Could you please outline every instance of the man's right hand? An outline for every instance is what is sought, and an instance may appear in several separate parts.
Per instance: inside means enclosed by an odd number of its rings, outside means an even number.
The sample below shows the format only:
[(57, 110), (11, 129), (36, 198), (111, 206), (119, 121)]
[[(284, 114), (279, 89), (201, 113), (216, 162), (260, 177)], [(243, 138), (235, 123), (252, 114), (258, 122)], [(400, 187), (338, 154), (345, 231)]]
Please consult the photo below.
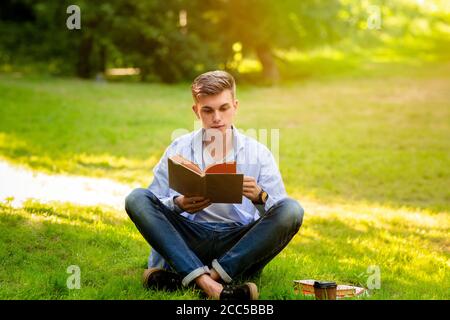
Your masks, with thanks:
[(190, 197), (181, 195), (177, 197), (174, 199), (176, 205), (182, 209), (182, 210), (192, 214), (202, 210), (210, 205), (211, 205), (211, 203), (209, 199), (199, 196), (194, 196)]

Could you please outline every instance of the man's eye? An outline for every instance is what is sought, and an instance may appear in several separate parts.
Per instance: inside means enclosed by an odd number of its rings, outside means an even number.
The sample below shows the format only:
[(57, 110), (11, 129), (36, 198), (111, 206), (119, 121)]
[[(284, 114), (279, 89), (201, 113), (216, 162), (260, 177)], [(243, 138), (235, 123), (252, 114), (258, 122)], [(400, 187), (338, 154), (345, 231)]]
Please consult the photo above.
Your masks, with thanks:
[(213, 111), (210, 109), (204, 109), (204, 112), (206, 113), (210, 113)]

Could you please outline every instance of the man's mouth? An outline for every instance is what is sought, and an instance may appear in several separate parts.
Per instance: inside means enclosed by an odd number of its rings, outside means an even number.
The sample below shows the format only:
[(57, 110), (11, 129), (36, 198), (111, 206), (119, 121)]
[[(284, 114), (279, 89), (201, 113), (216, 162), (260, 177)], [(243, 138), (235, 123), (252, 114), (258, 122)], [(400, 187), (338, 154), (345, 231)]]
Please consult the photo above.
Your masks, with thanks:
[(223, 125), (219, 126), (212, 126), (212, 128), (219, 129), (224, 127), (226, 125)]

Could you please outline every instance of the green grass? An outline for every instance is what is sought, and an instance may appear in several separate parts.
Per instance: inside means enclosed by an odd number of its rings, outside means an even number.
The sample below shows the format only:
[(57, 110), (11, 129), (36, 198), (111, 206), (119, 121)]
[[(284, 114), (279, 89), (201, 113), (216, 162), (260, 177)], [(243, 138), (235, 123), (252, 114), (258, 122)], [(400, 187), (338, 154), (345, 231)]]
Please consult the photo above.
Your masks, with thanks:
[[(316, 80), (273, 88), (239, 87), (238, 92), (240, 103), (236, 124), (241, 129), (280, 129), (280, 168), (289, 192), (299, 198), (307, 196), (319, 198), (323, 201), (367, 201), (400, 206), (404, 205), (448, 212), (450, 196), (448, 185), (450, 174), (450, 94), (449, 64), (431, 64), (421, 68), (405, 68), (410, 72), (401, 76), (393, 75), (373, 78), (343, 78), (331, 80)], [(75, 80), (31, 78), (15, 78), (0, 75), (0, 157), (46, 172), (108, 177), (122, 182), (146, 185), (151, 181), (151, 169), (171, 140), (172, 133), (179, 128), (193, 130), (195, 117), (190, 109), (191, 99), (188, 85), (101, 84)]]
[[(297, 299), (292, 290), (292, 279), (332, 279), (339, 282), (365, 285), (367, 268), (374, 264), (381, 268), (381, 289), (372, 291), (371, 299), (449, 299), (449, 280), (450, 141), (450, 64), (433, 62), (422, 66), (378, 70), (367, 77), (352, 75), (326, 79), (317, 78), (272, 88), (238, 86), (239, 110), (236, 124), (240, 129), (263, 128), (280, 130), (280, 168), (289, 194), (301, 201), (306, 211), (303, 228), (288, 247), (266, 267), (259, 281), (262, 299)], [(188, 83), (171, 86), (151, 84), (98, 83), (68, 79), (0, 75), (0, 158), (41, 171), (111, 178), (121, 182), (146, 186), (151, 180), (151, 169), (171, 140), (171, 133), (178, 128), (193, 129), (194, 116), (190, 110), (191, 100)], [(0, 298), (50, 299), (99, 298), (197, 299), (199, 295), (191, 290), (170, 294), (143, 290), (139, 283), (149, 249), (124, 212), (62, 204), (45, 205), (31, 202), (22, 208), (15, 210), (4, 204), (0, 208)], [(68, 290), (65, 284), (68, 275), (65, 270), (71, 265), (79, 265), (82, 273), (82, 290)]]
[[(3, 204), (0, 209), (1, 244), (0, 254), (2, 258), (0, 276), (1, 281), (0, 299), (114, 299), (169, 298), (167, 294), (156, 292), (148, 292), (141, 287), (140, 278), (145, 267), (149, 249), (131, 223), (127, 219), (126, 214), (93, 207), (78, 207), (69, 204), (59, 205), (44, 205), (30, 201), (21, 209), (13, 209)], [(68, 290), (66, 282), (71, 274), (67, 273), (67, 268), (72, 265), (80, 267), (81, 289)], [(187, 299), (194, 297), (187, 292), (183, 292), (178, 295), (169, 296)]]
[[(448, 218), (446, 214), (437, 214), (352, 205), (320, 207), (313, 203), (307, 203), (310, 214), (306, 216), (301, 232), (295, 236), (289, 246), (270, 263), (256, 281), (260, 289), (261, 299), (310, 299), (294, 293), (292, 279), (332, 279), (340, 283), (367, 286), (368, 266), (377, 265), (381, 272), (381, 289), (372, 291), (366, 299), (449, 299), (448, 253), (443, 245), (448, 247)], [(191, 288), (172, 293), (144, 290), (140, 283), (149, 248), (124, 212), (118, 212), (96, 207), (79, 207), (68, 204), (41, 204), (29, 200), (21, 209), (11, 208), (5, 203), (0, 206), (0, 257), (0, 299), (200, 299), (199, 293)], [(71, 274), (67, 273), (67, 268), (73, 265), (79, 266), (81, 273), (80, 289), (67, 289), (66, 282)]]

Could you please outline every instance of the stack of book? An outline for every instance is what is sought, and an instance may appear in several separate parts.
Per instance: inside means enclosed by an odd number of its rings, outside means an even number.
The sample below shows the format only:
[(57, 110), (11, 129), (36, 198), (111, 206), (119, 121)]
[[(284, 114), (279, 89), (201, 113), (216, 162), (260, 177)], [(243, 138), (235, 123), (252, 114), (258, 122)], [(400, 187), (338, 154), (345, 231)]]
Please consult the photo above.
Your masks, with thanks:
[[(365, 288), (347, 285), (338, 285), (336, 295), (337, 299), (348, 298), (358, 296), (362, 294), (367, 294), (367, 290)], [(301, 293), (306, 295), (315, 296), (314, 289), (314, 283), (316, 280), (307, 279), (309, 280), (294, 280), (294, 291), (296, 294)]]

